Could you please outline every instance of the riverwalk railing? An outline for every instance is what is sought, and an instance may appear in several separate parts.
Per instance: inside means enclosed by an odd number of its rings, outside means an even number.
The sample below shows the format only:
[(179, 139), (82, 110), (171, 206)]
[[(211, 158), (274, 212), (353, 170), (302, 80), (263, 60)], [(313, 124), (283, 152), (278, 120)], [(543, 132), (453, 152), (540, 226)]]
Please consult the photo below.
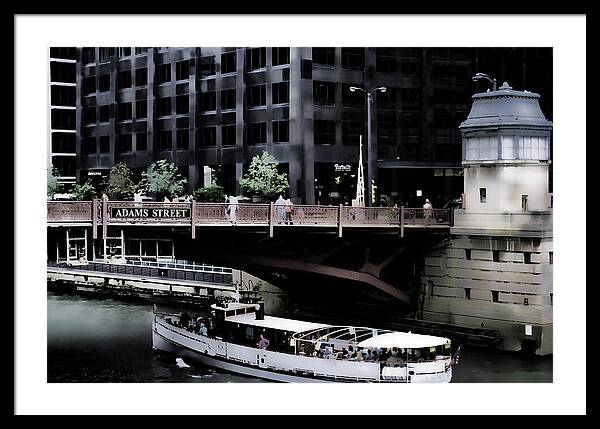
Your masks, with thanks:
[(316, 226), (337, 228), (340, 237), (343, 228), (354, 227), (374, 227), (399, 228), (402, 236), (405, 228), (449, 228), (453, 222), (453, 214), (451, 209), (428, 209), (418, 208), (372, 207), (304, 205), (294, 205), (290, 213), (286, 213), (285, 205), (242, 203), (235, 204), (223, 203), (173, 203), (117, 201), (96, 200), (90, 201), (66, 202), (47, 202), (47, 224), (52, 225), (86, 225), (93, 226), (93, 238), (97, 238), (97, 226), (102, 226), (102, 237), (106, 237), (106, 228), (110, 225), (187, 226), (191, 228), (194, 239), (196, 226), (218, 226), (225, 225), (248, 226), (269, 226), (269, 236), (273, 236), (273, 228), (283, 226), (291, 227)]
[(66, 269), (75, 271), (90, 272), (131, 276), (137, 276), (141, 278), (150, 278), (178, 280), (216, 284), (222, 284), (231, 285), (233, 282), (233, 276), (231, 268), (221, 267), (216, 267), (207, 265), (195, 264), (193, 268), (191, 263), (185, 267), (181, 264), (168, 263), (167, 265), (161, 262), (152, 264), (148, 262), (128, 261), (125, 263), (112, 263), (96, 261), (90, 261), (84, 264), (68, 264), (64, 262), (58, 262), (48, 261), (47, 268), (55, 268)]

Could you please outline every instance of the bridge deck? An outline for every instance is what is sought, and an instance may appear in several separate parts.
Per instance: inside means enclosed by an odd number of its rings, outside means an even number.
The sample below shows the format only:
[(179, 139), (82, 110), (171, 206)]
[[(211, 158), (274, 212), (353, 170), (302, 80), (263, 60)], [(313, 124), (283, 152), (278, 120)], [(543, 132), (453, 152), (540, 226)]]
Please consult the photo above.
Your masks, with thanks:
[(190, 228), (193, 239), (197, 227), (220, 227), (227, 226), (250, 227), (267, 227), (271, 237), (274, 229), (283, 227), (290, 228), (316, 227), (337, 229), (340, 237), (344, 228), (379, 228), (398, 229), (403, 236), (404, 228), (449, 228), (452, 224), (453, 214), (451, 209), (441, 209), (369, 207), (294, 205), (291, 214), (287, 218), (290, 223), (286, 222), (286, 216), (283, 207), (271, 204), (183, 203), (143, 203), (123, 201), (92, 200), (94, 201), (54, 202), (47, 202), (47, 226), (72, 226), (93, 227), (93, 238), (96, 238), (97, 227), (102, 226), (102, 237), (106, 237), (106, 227), (111, 226), (178, 226)]

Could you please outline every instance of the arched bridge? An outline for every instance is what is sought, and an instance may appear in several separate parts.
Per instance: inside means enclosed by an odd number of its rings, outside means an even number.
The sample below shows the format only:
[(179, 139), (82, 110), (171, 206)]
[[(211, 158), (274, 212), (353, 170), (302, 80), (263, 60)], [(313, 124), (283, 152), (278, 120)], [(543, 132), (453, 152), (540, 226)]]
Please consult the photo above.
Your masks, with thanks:
[[(344, 296), (350, 303), (365, 299), (414, 305), (418, 271), (424, 248), (446, 239), (452, 224), (452, 211), (439, 209), (295, 205), (289, 222), (275, 204), (238, 204), (233, 207), (228, 204), (198, 203), (141, 203), (126, 201), (93, 200), (80, 202), (48, 202), (48, 224), (53, 236), (49, 241), (49, 254), (54, 251), (50, 241), (60, 239), (63, 247), (65, 230), (67, 250), (73, 240), (91, 241), (94, 255), (85, 247), (86, 258), (97, 260), (96, 255), (107, 256), (107, 240), (120, 241), (122, 256), (127, 256), (123, 249), (126, 236), (133, 239), (148, 237), (172, 240), (177, 249), (177, 258), (212, 263), (244, 270), (301, 297), (327, 294), (331, 297)], [(73, 238), (83, 230), (85, 238)]]

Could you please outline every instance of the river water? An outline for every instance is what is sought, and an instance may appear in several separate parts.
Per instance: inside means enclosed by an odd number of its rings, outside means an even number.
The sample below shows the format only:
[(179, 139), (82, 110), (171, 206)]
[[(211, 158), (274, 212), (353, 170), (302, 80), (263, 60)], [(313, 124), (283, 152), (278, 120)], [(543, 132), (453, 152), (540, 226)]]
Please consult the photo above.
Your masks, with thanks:
[[(151, 322), (152, 318), (152, 305), (119, 301), (110, 299), (99, 299), (78, 295), (47, 292), (48, 382), (203, 382), (210, 383), (265, 382), (259, 379), (229, 374), (204, 367), (191, 367), (182, 359), (160, 356), (152, 350)], [(517, 383), (552, 382), (552, 357), (526, 357), (516, 353), (502, 352), (463, 346), (459, 365), (454, 369), (453, 382), (484, 383), (512, 382)]]

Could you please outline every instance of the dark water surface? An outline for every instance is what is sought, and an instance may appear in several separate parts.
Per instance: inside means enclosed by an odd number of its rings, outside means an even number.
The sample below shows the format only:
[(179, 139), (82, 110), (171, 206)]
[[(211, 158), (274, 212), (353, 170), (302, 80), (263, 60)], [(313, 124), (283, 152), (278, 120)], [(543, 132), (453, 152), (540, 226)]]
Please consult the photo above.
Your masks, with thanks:
[[(237, 382), (264, 382), (260, 379), (229, 374), (204, 367), (191, 367), (179, 358), (160, 356), (152, 350), (151, 324), (152, 320), (152, 305), (126, 302), (108, 299), (98, 299), (69, 294), (59, 294), (48, 292), (48, 344), (48, 382), (203, 382), (214, 383)], [(499, 352), (463, 346), (459, 365), (454, 369), (453, 382), (552, 382), (552, 357), (526, 357), (515, 353)]]

